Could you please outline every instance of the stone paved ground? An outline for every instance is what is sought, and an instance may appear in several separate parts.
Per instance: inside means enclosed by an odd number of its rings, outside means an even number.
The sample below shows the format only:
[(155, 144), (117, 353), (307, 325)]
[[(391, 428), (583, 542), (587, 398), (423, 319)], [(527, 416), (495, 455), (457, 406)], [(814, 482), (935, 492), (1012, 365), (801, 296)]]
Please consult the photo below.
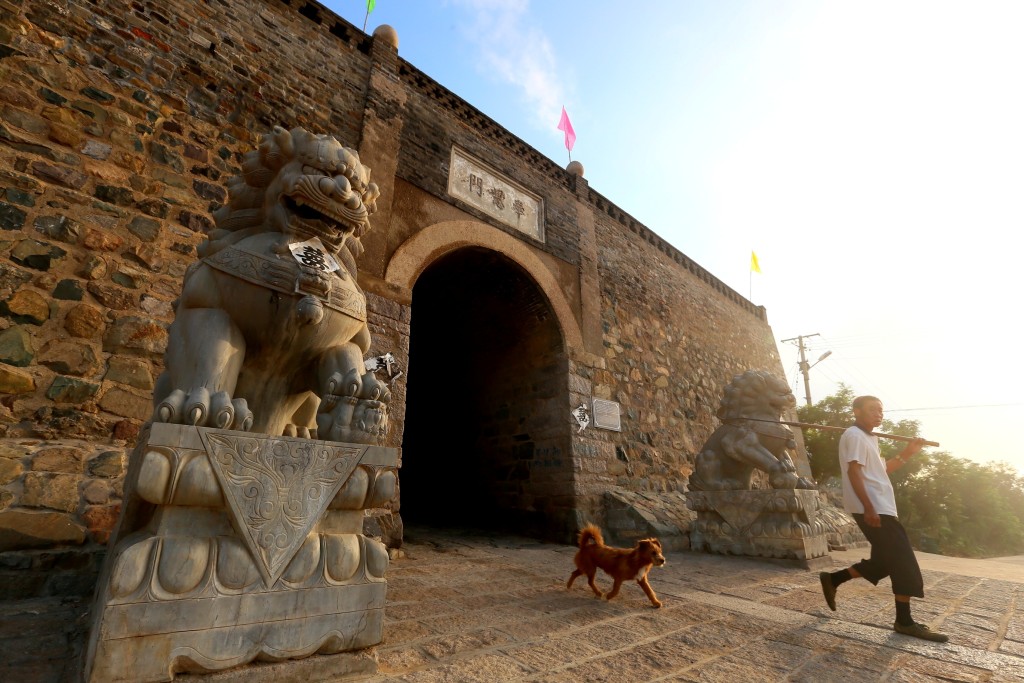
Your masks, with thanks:
[[(951, 643), (943, 645), (915, 640), (892, 632), (893, 609), (887, 581), (875, 589), (863, 581), (848, 582), (839, 590), (839, 611), (831, 613), (821, 599), (816, 573), (752, 560), (687, 553), (668, 553), (668, 566), (653, 572), (651, 582), (665, 606), (655, 611), (635, 584), (625, 585), (619, 597), (610, 602), (596, 599), (580, 581), (570, 593), (563, 587), (572, 567), (573, 548), (507, 536), (409, 530), (405, 557), (391, 564), (384, 643), (376, 649), (380, 672), (360, 683), (433, 683), (462, 681), (564, 683), (674, 681), (1024, 681), (1024, 572), (971, 571), (972, 576), (925, 568), (927, 600), (915, 601), (915, 617), (950, 634)], [(0, 681), (73, 681), (80, 650), (84, 608), (79, 602), (30, 603), (0, 607)], [(219, 680), (327, 681), (335, 677), (308, 659), (298, 679), (276, 664), (210, 678)], [(955, 566), (986, 568), (983, 560)], [(604, 576), (598, 585), (611, 585)]]

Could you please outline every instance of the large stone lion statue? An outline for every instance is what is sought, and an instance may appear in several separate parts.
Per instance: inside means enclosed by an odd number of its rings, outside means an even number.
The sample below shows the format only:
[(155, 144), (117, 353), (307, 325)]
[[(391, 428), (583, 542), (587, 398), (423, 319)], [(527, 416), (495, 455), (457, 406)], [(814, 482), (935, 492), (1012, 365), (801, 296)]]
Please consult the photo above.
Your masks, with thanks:
[(187, 270), (169, 334), (166, 369), (158, 381), (154, 397), (156, 421), (337, 441), (378, 443), (386, 430), (389, 387), (365, 370), (363, 358), (370, 345), (365, 297), (356, 281), (355, 257), (361, 253), (360, 237), (367, 231), (379, 191), (355, 153), (332, 137), (276, 127), (242, 160), (242, 175), (228, 180), (229, 203), (213, 213), (216, 225), (198, 251), (201, 258)]
[(710, 437), (696, 458), (695, 469), (689, 480), (690, 490), (750, 490), (755, 469), (766, 472), (772, 487), (778, 489), (815, 489), (814, 482), (799, 476), (787, 450), (796, 448), (792, 431), (780, 421), (783, 412), (796, 406), (795, 397), (786, 382), (764, 371), (749, 370), (734, 378), (726, 389), (717, 415), (723, 423)]

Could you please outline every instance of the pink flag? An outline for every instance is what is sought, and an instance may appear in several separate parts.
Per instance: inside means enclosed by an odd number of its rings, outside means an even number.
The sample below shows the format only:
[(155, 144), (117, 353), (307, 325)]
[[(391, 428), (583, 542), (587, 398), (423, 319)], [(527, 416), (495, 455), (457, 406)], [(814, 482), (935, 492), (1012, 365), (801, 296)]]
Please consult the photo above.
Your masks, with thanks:
[(559, 123), (557, 127), (559, 130), (564, 131), (565, 139), (565, 145), (568, 151), (571, 152), (575, 142), (576, 136), (568, 116), (563, 105)]

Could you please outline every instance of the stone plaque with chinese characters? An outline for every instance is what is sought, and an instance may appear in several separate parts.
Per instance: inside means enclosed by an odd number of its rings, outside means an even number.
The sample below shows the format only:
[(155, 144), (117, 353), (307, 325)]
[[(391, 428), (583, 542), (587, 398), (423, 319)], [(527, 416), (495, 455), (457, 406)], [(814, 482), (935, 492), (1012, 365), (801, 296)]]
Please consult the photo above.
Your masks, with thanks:
[(448, 191), (451, 196), (461, 200), (501, 222), (538, 240), (544, 241), (543, 218), (543, 204), (541, 198), (525, 189), (457, 147), (453, 147), (449, 174)]

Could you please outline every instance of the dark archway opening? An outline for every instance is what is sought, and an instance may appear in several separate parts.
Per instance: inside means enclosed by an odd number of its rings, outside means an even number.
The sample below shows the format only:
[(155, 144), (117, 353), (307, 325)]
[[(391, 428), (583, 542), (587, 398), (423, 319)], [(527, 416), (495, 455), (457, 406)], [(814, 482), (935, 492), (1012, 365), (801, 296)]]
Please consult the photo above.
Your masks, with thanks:
[(407, 526), (469, 527), (547, 537), (553, 508), (565, 504), (564, 490), (571, 489), (566, 376), (567, 364), (561, 330), (541, 289), (518, 265), (499, 253), (481, 248), (463, 248), (436, 261), (418, 278), (413, 291), (409, 368), (401, 473), (401, 514)]

